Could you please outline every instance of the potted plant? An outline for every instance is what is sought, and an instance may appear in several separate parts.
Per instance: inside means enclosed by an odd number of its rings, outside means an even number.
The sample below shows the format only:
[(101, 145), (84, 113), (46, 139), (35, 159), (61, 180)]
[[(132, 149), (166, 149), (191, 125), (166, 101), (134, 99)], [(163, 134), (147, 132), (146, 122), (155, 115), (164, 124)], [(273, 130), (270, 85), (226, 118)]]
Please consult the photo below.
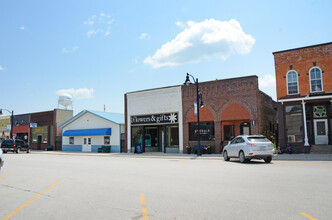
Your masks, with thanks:
[(187, 154), (191, 154), (191, 147), (190, 146), (186, 146)]
[(207, 145), (204, 149), (205, 149), (205, 151), (209, 154), (211, 154), (212, 146), (211, 145)]

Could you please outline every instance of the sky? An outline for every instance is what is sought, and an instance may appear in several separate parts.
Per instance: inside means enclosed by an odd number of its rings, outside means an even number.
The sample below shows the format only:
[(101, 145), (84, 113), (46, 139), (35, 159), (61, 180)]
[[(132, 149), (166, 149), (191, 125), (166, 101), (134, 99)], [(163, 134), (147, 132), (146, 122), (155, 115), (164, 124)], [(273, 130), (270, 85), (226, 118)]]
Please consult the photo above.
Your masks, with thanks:
[(128, 92), (183, 84), (187, 73), (193, 75), (199, 82), (253, 75), (259, 76), (259, 88), (276, 100), (275, 74), (273, 52), (324, 43), (332, 42), (332, 0), (244, 1), (206, 0), (202, 1), (172, 0), (135, 0), (131, 1), (95, 0), (66, 0), (48, 1), (0, 0), (0, 71), (2, 94), (0, 109), (13, 110), (15, 114), (20, 114), (53, 110), (58, 107), (59, 94), (68, 94), (72, 95), (74, 115), (85, 109), (104, 111), (113, 112), (124, 113), (124, 94)]

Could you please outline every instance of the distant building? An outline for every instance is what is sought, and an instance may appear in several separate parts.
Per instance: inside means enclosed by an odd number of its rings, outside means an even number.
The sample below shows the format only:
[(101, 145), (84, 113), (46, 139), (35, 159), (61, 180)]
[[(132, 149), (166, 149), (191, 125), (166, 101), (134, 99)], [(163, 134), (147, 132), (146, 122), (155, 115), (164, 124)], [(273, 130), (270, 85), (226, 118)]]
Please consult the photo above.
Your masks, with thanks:
[(121, 152), (121, 140), (123, 136), (124, 130), (124, 114), (119, 113), (115, 113), (96, 111), (84, 110), (65, 122), (58, 127), (62, 129), (62, 151), (89, 152), (98, 152), (98, 149), (104, 146), (111, 146), (111, 152), (116, 153)]
[(51, 111), (40, 112), (34, 113), (30, 113), (30, 122), (28, 126), (30, 131), (30, 144), (32, 149), (39, 150), (45, 150), (48, 146), (52, 146), (52, 150), (61, 150), (62, 146), (61, 147), (62, 139), (62, 130), (57, 127), (73, 116), (73, 110), (55, 109)]
[(12, 122), (10, 122), (11, 116), (0, 116), (0, 138), (1, 140), (5, 139), (9, 139), (10, 137), (10, 130), (9, 128), (11, 127), (7, 126)]
[(276, 80), (278, 107), (279, 138), (281, 147), (291, 146), (294, 152), (301, 153), (309, 153), (310, 151), (331, 152), (331, 148), (332, 140), (332, 68), (332, 42), (328, 43), (287, 50), (275, 52), (273, 53), (275, 62)]

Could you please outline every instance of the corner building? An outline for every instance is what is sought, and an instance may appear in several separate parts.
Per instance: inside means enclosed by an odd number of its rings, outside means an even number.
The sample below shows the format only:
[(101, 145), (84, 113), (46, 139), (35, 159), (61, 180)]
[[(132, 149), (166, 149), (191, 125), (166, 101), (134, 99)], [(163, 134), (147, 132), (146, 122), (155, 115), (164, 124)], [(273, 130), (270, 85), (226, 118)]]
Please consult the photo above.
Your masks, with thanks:
[(276, 82), (277, 91), (279, 134), (280, 146), (283, 147), (291, 146), (294, 153), (306, 153), (313, 152), (324, 153), (331, 153), (332, 135), (332, 46), (332, 42), (328, 43), (287, 50), (275, 52), (273, 53), (275, 62)]

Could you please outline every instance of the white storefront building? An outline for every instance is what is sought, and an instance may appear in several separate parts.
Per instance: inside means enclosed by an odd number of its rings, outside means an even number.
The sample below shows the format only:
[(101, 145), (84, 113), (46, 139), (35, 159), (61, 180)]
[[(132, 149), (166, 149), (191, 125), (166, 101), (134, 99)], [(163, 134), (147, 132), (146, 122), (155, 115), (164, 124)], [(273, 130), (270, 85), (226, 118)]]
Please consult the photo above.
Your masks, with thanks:
[(94, 152), (96, 152), (104, 146), (109, 146), (112, 153), (116, 153), (121, 152), (121, 133), (124, 133), (124, 114), (85, 110), (82, 111), (58, 127), (63, 128), (62, 147), (62, 151)]
[(140, 148), (144, 152), (183, 153), (183, 130), (182, 107), (182, 101), (181, 86), (173, 86), (162, 88), (125, 93), (125, 104), (126, 130), (126, 134), (127, 152), (135, 152), (135, 149)]

